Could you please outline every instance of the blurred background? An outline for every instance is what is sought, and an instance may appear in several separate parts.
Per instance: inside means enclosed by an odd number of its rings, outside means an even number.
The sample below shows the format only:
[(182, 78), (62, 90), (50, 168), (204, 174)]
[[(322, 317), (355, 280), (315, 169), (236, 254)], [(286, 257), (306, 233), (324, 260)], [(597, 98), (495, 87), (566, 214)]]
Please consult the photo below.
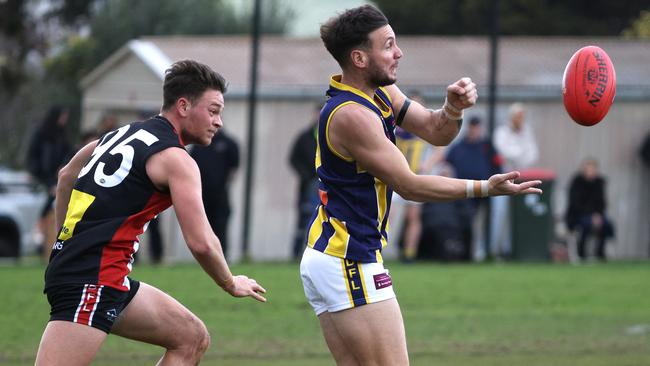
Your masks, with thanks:
[[(480, 179), (499, 170), (518, 169), (528, 178), (542, 178), (544, 195), (417, 205), (396, 198), (392, 204), (390, 242), (384, 253), (399, 294), (412, 365), (630, 366), (650, 364), (650, 298), (648, 294), (650, 231), (650, 0), (436, 0), (326, 0), (0, 0), (0, 288), (5, 295), (0, 323), (0, 365), (32, 365), (49, 309), (42, 292), (44, 264), (55, 235), (51, 209), (57, 170), (80, 146), (112, 129), (159, 113), (164, 70), (174, 61), (190, 58), (210, 65), (229, 81), (223, 128), (209, 148), (189, 147), (202, 172), (205, 204), (213, 227), (225, 244), (233, 273), (247, 273), (268, 288), (268, 304), (232, 298), (219, 290), (191, 259), (171, 209), (163, 213), (142, 236), (134, 277), (167, 291), (204, 320), (214, 340), (203, 365), (329, 365), (333, 363), (312, 310), (305, 301), (296, 261), (304, 246), (304, 225), (314, 208), (314, 125), (331, 75), (340, 71), (319, 40), (319, 25), (338, 12), (367, 3), (377, 5), (388, 17), (404, 54), (398, 72), (398, 85), (410, 97), (435, 110), (443, 104), (446, 86), (466, 75), (478, 83), (479, 103), (465, 114), (462, 132), (449, 148), (431, 148), (401, 131), (398, 143), (415, 172)], [(576, 50), (588, 45), (598, 45), (608, 53), (616, 69), (617, 97), (605, 119), (593, 127), (583, 127), (570, 120), (563, 106), (562, 80), (565, 67)], [(160, 355), (160, 348), (110, 336), (93, 364), (152, 365)], [(586, 221), (598, 230), (583, 230)]]
[[(478, 84), (480, 100), (464, 117), (480, 119), (481, 134), (490, 142), (499, 126), (510, 124), (512, 103), (520, 103), (537, 144), (538, 156), (524, 167), (529, 177), (544, 179), (545, 194), (540, 198), (518, 198), (508, 203), (510, 226), (499, 226), (494, 202), (490, 202), (470, 240), (465, 238), (457, 260), (571, 261), (576, 255), (577, 234), (565, 225), (572, 179), (586, 158), (596, 159), (600, 174), (606, 178), (606, 213), (617, 229), (605, 249), (609, 260), (636, 260), (650, 257), (650, 169), (643, 163), (642, 145), (650, 129), (650, 1), (460, 0), (419, 1), (305, 0), (168, 0), (150, 1), (104, 0), (0, 0), (0, 192), (0, 256), (35, 256), (43, 242), (50, 245), (42, 210), (51, 187), (30, 164), (30, 147), (36, 135), (63, 141), (70, 153), (102, 132), (158, 113), (161, 104), (163, 72), (172, 62), (187, 58), (206, 63), (225, 76), (229, 83), (224, 116), (225, 130), (240, 151), (224, 182), (232, 182), (226, 193), (230, 204), (226, 225), (229, 260), (280, 261), (292, 259), (301, 206), (300, 178), (291, 166), (293, 143), (314, 121), (314, 109), (322, 104), (329, 77), (340, 70), (319, 40), (319, 25), (339, 11), (366, 3), (377, 5), (388, 17), (403, 52), (397, 83), (406, 94), (419, 94), (427, 106), (436, 110), (443, 104), (446, 86), (466, 75)], [(575, 51), (587, 45), (598, 45), (608, 52), (616, 69), (617, 91), (615, 102), (605, 120), (593, 127), (579, 126), (568, 117), (562, 103), (562, 77), (566, 64)], [(158, 230), (162, 256), (150, 260), (171, 262), (191, 260), (171, 209), (161, 215)], [(418, 239), (421, 258), (447, 259), (440, 242), (432, 239), (427, 224), (436, 208), (422, 208), (423, 231)], [(396, 204), (395, 228), (386, 257), (400, 258), (404, 215)], [(60, 132), (42, 130), (55, 105), (66, 112), (57, 115)], [(509, 248), (499, 253), (495, 232), (507, 230)], [(149, 258), (151, 237), (145, 233), (141, 252)], [(470, 123), (465, 123), (460, 141)]]

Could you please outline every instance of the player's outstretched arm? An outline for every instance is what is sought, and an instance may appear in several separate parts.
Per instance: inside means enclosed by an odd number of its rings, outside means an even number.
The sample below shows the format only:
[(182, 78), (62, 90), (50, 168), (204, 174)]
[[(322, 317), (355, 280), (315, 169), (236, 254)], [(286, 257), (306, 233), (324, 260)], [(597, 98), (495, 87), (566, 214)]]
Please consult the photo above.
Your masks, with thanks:
[(267, 291), (253, 279), (243, 276), (233, 276), (224, 257), (220, 242), (212, 230), (207, 219), (202, 201), (200, 173), (197, 165), (187, 152), (179, 148), (169, 148), (155, 154), (148, 160), (146, 168), (148, 175), (157, 188), (170, 193), (175, 211), (185, 240), (191, 252), (207, 274), (221, 287), (231, 295), (237, 297), (250, 296), (265, 303), (266, 299), (261, 295)]
[[(430, 143), (437, 146), (444, 146), (450, 144), (460, 131), (460, 120), (463, 115), (463, 110), (469, 108), (475, 104), (478, 96), (476, 86), (469, 77), (463, 77), (447, 87), (447, 96), (440, 109), (435, 110), (429, 109), (415, 101), (411, 101), (403, 115), (401, 127)], [(396, 85), (391, 85), (386, 88), (391, 96), (395, 115), (399, 115), (405, 105), (407, 98)]]
[(64, 222), (71, 194), (75, 183), (79, 174), (83, 167), (89, 160), (98, 142), (97, 140), (89, 143), (78, 151), (68, 163), (64, 167), (59, 170), (56, 190), (55, 213), (55, 220), (56, 230), (60, 229)]
[(516, 184), (512, 181), (519, 176), (518, 172), (493, 175), (488, 181), (478, 181), (426, 175), (416, 175), (409, 169), (407, 161), (397, 147), (386, 138), (381, 124), (377, 116), (366, 108), (356, 105), (347, 105), (338, 110), (331, 119), (329, 127), (329, 148), (334, 149), (339, 155), (356, 161), (360, 167), (385, 183), (406, 199), (416, 201), (444, 201), (492, 195), (511, 195), (523, 193), (542, 193), (536, 187), (541, 181), (533, 181)]

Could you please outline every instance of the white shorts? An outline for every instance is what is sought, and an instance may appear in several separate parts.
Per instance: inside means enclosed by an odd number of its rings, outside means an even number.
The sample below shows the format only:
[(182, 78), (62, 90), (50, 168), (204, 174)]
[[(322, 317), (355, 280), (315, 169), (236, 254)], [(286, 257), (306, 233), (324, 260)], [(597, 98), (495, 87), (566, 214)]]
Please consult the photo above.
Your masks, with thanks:
[(387, 300), (395, 297), (391, 278), (388, 270), (384, 268), (383, 263), (362, 263), (331, 256), (307, 247), (303, 255), (300, 267), (301, 276), (306, 297), (317, 315), (326, 311), (335, 312), (371, 303)]

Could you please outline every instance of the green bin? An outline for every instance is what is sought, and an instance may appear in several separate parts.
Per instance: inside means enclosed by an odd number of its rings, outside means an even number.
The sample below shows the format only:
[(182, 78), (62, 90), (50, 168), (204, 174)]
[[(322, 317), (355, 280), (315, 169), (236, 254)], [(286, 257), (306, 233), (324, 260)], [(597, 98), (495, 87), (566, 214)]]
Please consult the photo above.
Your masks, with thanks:
[(530, 194), (513, 196), (510, 205), (512, 251), (513, 259), (517, 261), (534, 262), (546, 262), (551, 260), (550, 245), (553, 238), (553, 232), (554, 226), (551, 199), (555, 175), (552, 171), (541, 169), (523, 170), (518, 181), (541, 180), (542, 184), (538, 187), (543, 190), (543, 195)]

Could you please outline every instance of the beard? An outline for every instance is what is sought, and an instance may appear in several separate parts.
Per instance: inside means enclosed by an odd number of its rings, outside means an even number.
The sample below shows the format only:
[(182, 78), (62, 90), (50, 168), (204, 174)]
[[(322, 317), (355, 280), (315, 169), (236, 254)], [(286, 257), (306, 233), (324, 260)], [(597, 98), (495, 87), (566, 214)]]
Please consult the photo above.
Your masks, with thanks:
[(380, 68), (377, 65), (374, 61), (370, 60), (368, 69), (369, 81), (371, 84), (377, 87), (381, 87), (394, 84), (398, 80), (394, 77), (392, 77), (386, 72), (385, 72)]

